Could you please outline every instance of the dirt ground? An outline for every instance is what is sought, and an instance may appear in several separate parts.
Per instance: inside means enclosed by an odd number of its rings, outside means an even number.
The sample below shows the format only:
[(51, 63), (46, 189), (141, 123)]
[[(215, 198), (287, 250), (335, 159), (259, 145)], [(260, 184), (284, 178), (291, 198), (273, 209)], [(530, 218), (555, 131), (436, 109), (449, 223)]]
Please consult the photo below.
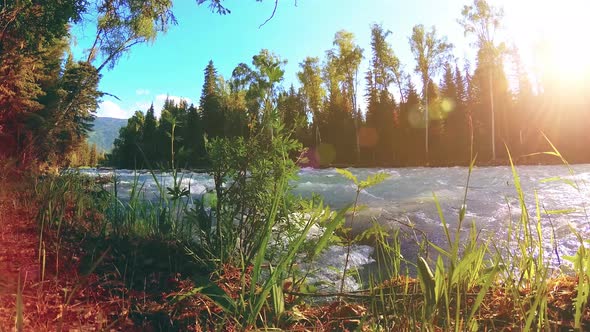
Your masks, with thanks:
[[(108, 330), (104, 303), (94, 294), (88, 294), (92, 282), (91, 278), (79, 278), (75, 268), (62, 267), (58, 279), (56, 275), (56, 267), (48, 257), (52, 255), (45, 250), (46, 266), (42, 272), (43, 250), (39, 245), (40, 238), (35, 216), (37, 210), (34, 202), (23, 185), (14, 180), (0, 183), (0, 331), (89, 331)], [(23, 305), (16, 305), (19, 294)], [(69, 257), (75, 261), (75, 253), (68, 253)], [(64, 260), (64, 266), (73, 260)], [(17, 310), (23, 313), (17, 316)], [(41, 280), (43, 271), (45, 279)]]

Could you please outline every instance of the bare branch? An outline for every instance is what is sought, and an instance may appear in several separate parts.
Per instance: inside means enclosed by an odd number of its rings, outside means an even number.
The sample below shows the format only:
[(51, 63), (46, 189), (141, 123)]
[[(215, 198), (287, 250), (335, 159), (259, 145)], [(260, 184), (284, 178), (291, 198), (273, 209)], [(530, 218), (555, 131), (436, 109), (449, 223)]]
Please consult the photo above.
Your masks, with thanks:
[(266, 21), (259, 26), (259, 30), (261, 28), (271, 20), (275, 15), (278, 5), (279, 0), (275, 0), (275, 2), (274, 6), (273, 11), (270, 17), (266, 19)]
[(113, 94), (105, 92), (101, 92), (102, 94), (116, 99), (117, 100), (121, 101), (121, 99), (117, 96)]

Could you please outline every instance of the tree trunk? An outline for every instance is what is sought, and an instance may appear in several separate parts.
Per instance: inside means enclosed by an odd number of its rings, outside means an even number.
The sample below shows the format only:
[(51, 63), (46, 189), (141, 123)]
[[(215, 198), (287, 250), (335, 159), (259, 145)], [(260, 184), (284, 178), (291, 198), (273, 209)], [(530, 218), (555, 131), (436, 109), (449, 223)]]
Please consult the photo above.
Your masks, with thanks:
[(492, 161), (496, 161), (495, 134), (495, 115), (494, 106), (493, 77), (492, 66), (490, 65), (489, 73), (488, 78), (489, 76), (489, 88), (490, 98), (491, 120), (491, 128), (492, 134), (491, 132), (492, 140)]
[(425, 156), (426, 164), (430, 163), (429, 162), (429, 118), (428, 97), (428, 89), (429, 79), (428, 79), (425, 84), (424, 92), (425, 106)]

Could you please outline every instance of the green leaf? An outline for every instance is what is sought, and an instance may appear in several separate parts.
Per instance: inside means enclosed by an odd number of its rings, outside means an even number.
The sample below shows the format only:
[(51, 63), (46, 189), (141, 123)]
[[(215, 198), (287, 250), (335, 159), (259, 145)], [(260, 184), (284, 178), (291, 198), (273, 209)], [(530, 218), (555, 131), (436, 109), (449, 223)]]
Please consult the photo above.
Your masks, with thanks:
[(441, 254), (450, 259), (451, 257), (452, 259), (452, 254), (445, 250), (431, 242), (429, 242), (430, 246), (431, 246), (437, 251)]
[(427, 318), (429, 318), (434, 311), (436, 307), (436, 299), (435, 290), (436, 284), (431, 270), (426, 261), (423, 257), (419, 257), (417, 264), (418, 271), (418, 275), (420, 282), (421, 287), (424, 293), (425, 301), (425, 309)]
[(464, 219), (466, 214), (466, 206), (467, 205), (463, 204), (462, 205), (459, 212), (459, 220), (461, 223)]
[(337, 168), (336, 171), (341, 175), (350, 180), (356, 185), (358, 185), (358, 180), (356, 176), (355, 176), (349, 171), (345, 169), (341, 169)]
[(577, 189), (577, 186), (574, 181), (564, 178), (557, 176), (556, 177), (552, 177), (543, 179), (539, 182), (543, 183), (560, 182), (562, 182), (576, 189)]
[(338, 228), (341, 227), (344, 222), (346, 213), (349, 211), (352, 205), (351, 204), (338, 211), (334, 218), (325, 225), (325, 229), (324, 233), (320, 238), (317, 243), (314, 252), (314, 256), (318, 255), (325, 247), (333, 236), (334, 231)]
[(436, 265), (435, 276), (434, 281), (435, 279), (435, 297), (437, 303), (443, 294), (446, 283), (445, 276), (446, 274), (444, 264), (442, 257), (443, 256), (438, 256)]
[[(284, 313), (285, 309), (284, 295), (281, 283), (282, 283), (282, 279), (277, 279), (277, 282), (272, 284), (271, 289), (272, 287), (271, 293), (272, 297), (273, 309), (275, 313), (276, 317), (280, 317)], [(269, 267), (271, 274), (274, 272), (272, 267), (269, 263)]]
[(376, 185), (381, 183), (389, 178), (390, 176), (389, 174), (382, 172), (378, 172), (380, 173), (373, 174), (368, 176), (366, 180), (360, 182), (359, 186), (361, 189), (365, 189)]
[(202, 198), (203, 203), (205, 207), (209, 207), (213, 209), (216, 207), (218, 202), (217, 196), (214, 192), (212, 193), (205, 193)]
[(546, 211), (546, 212), (548, 215), (563, 214), (567, 214), (572, 213), (577, 211), (577, 209), (575, 209), (571, 208), (571, 209), (551, 210)]

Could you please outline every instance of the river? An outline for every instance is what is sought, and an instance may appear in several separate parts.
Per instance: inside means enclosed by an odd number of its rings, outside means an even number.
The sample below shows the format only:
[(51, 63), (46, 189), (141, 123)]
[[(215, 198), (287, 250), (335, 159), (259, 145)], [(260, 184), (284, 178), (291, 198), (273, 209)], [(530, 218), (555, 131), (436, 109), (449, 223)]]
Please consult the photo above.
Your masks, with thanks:
[[(354, 168), (348, 169), (361, 180), (374, 173), (385, 172), (390, 176), (387, 180), (360, 193), (359, 201), (366, 207), (356, 220), (354, 227), (357, 232), (366, 229), (374, 219), (389, 229), (409, 230), (404, 224), (411, 224), (428, 235), (429, 240), (444, 247), (446, 243), (441, 221), (435, 203), (434, 194), (440, 204), (444, 216), (451, 229), (455, 229), (464, 198), (469, 170), (464, 167), (436, 168)], [(575, 228), (585, 239), (590, 233), (590, 225), (586, 210), (590, 196), (590, 188), (587, 184), (590, 179), (590, 165), (573, 165), (571, 169), (564, 165), (545, 166), (516, 166), (531, 221), (536, 223), (536, 207), (535, 192), (537, 196), (546, 252), (551, 254), (550, 264), (557, 268), (560, 261), (555, 252), (555, 248), (560, 256), (574, 254), (579, 246), (579, 241), (570, 229)], [(510, 221), (518, 222), (521, 211), (512, 171), (509, 166), (475, 167), (472, 172), (465, 202), (466, 216), (462, 234), (467, 235), (470, 224), (474, 223), (479, 232), (481, 241), (505, 241)], [(354, 200), (356, 187), (333, 169), (304, 169), (299, 170), (299, 179), (294, 183), (294, 194), (309, 197), (314, 193), (321, 195), (327, 204), (334, 208), (342, 207)], [(213, 188), (213, 179), (207, 174), (186, 172), (182, 183), (190, 189), (192, 195), (198, 196)], [(120, 193), (124, 196), (129, 190), (136, 172), (127, 170), (116, 170), (120, 183)], [(157, 187), (150, 173), (138, 172), (139, 182), (144, 184), (143, 189), (148, 197), (157, 193)], [(371, 262), (371, 251), (362, 245), (355, 252), (356, 264), (360, 266)], [(401, 251), (408, 260), (413, 260), (417, 248), (405, 241)], [(325, 260), (336, 265), (343, 253), (332, 247)], [(114, 170), (82, 170), (82, 173), (112, 175)], [(157, 174), (161, 182), (171, 183), (170, 173)], [(547, 212), (558, 210), (568, 213), (551, 214)], [(554, 236), (556, 241), (554, 246), (550, 240)]]

